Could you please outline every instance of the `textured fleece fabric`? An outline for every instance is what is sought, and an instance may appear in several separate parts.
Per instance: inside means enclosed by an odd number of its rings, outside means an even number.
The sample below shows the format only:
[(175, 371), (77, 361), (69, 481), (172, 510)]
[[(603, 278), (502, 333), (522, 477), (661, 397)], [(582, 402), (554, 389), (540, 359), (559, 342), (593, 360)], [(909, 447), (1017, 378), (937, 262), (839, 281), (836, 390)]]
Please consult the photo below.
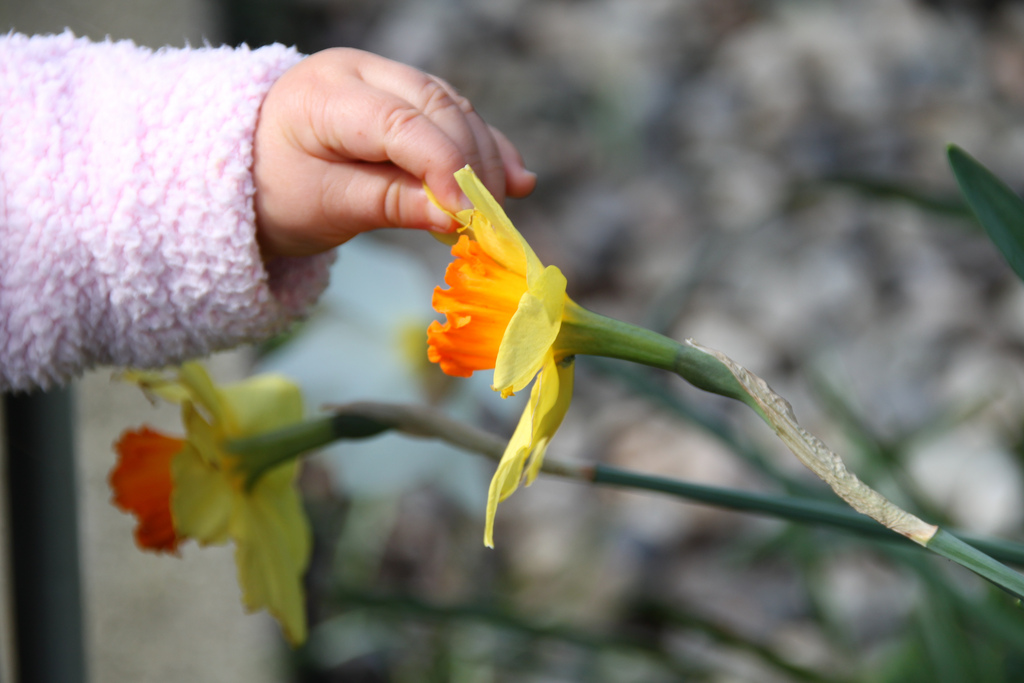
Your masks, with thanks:
[(278, 44), (260, 49), (198, 48), (149, 50), (127, 42), (95, 43), (67, 32), (54, 36), (0, 35), (0, 391), (52, 386), (96, 365), (156, 367), (270, 336), (306, 310), (325, 288), (332, 254), (298, 259), (276, 259), (265, 268), (255, 242), (251, 145), (260, 104), (273, 81), (303, 56)]

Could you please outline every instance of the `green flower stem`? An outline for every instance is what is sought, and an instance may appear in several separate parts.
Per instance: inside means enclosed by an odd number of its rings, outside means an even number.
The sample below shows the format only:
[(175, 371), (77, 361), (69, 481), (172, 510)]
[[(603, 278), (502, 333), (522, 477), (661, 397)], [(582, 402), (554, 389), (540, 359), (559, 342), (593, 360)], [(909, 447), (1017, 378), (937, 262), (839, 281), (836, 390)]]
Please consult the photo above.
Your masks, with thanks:
[[(333, 407), (334, 415), (309, 421), (286, 429), (249, 438), (227, 442), (224, 446), (230, 451), (242, 455), (251, 485), (263, 473), (317, 448), (339, 440), (365, 438), (392, 430), (414, 437), (439, 439), (465, 450), (499, 461), (507, 442), (498, 436), (452, 419), (437, 411), (423, 406), (364, 402)], [(898, 541), (902, 539), (870, 518), (841, 505), (812, 499), (756, 493), (697, 484), (600, 465), (593, 466), (561, 462), (548, 456), (541, 467), (545, 473), (584, 482), (664, 493), (686, 500), (803, 523), (823, 525), (882, 540)], [(977, 548), (1003, 561), (1024, 565), (1024, 544), (957, 534)]]
[[(505, 442), (496, 436), (452, 419), (440, 413), (421, 406), (367, 402), (360, 402), (336, 407), (333, 415), (302, 422), (282, 429), (245, 438), (226, 441), (222, 446), (229, 452), (240, 456), (239, 467), (246, 474), (246, 486), (250, 489), (261, 476), (272, 469), (339, 440), (369, 438), (390, 430), (396, 430), (411, 436), (442, 439), (462, 449), (483, 454), (497, 461), (504, 452)], [(580, 467), (554, 465), (550, 472), (582, 479)]]
[(720, 353), (700, 346), (691, 340), (681, 343), (639, 327), (604, 317), (574, 305), (568, 308), (556, 346), (574, 352), (622, 359), (672, 371), (701, 389), (739, 400), (752, 407), (801, 461), (856, 510), (923, 545), (932, 537), (937, 529), (895, 506), (848, 471), (840, 458), (815, 437), (799, 426), (788, 403), (772, 391), (765, 382)]
[(577, 305), (570, 300), (564, 311), (562, 325), (554, 347), (565, 355), (592, 355), (625, 360), (673, 372), (700, 389), (744, 402), (764, 418), (760, 407), (726, 367), (696, 347), (678, 342), (668, 337), (644, 328), (600, 315)]
[[(224, 449), (241, 456), (242, 466), (248, 474), (250, 484), (271, 469), (302, 456), (312, 450), (340, 440), (366, 438), (391, 430), (415, 437), (439, 439), (459, 448), (499, 461), (506, 447), (506, 441), (498, 436), (450, 418), (438, 411), (424, 406), (370, 402), (358, 402), (349, 404), (332, 406), (333, 415), (308, 421), (283, 429), (243, 439), (225, 441)], [(549, 474), (591, 482), (595, 471), (592, 467), (559, 462), (549, 458), (543, 463), (542, 470)]]
[(915, 542), (975, 572), (1019, 598), (1024, 598), (1024, 578), (988, 555), (902, 509), (868, 486), (847, 469), (841, 458), (820, 440), (799, 425), (789, 403), (770, 388), (766, 382), (719, 352), (701, 346), (690, 340), (680, 343), (645, 329), (598, 315), (574, 304), (567, 307), (556, 347), (563, 354), (587, 354), (622, 359), (672, 371), (703, 390), (740, 400), (754, 409), (801, 462), (831, 487), (836, 494), (854, 509)]
[(229, 440), (222, 445), (227, 451), (241, 456), (238, 467), (246, 474), (246, 488), (250, 490), (263, 474), (304, 454), (343, 438), (354, 439), (371, 437), (393, 428), (391, 424), (360, 415), (337, 414), (295, 424), (285, 428), (241, 439)]

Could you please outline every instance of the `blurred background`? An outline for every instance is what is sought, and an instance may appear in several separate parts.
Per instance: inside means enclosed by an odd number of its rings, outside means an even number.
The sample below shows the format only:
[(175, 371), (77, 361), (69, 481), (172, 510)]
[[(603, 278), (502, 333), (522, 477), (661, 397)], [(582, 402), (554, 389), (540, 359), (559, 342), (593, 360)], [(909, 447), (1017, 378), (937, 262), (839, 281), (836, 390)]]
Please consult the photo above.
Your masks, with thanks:
[[(1024, 187), (1024, 8), (1013, 2), (954, 0), (180, 0), (176, 3), (102, 0), (3, 1), (0, 28), (130, 39), (149, 46), (284, 42), (307, 52), (339, 45), (363, 48), (443, 76), (516, 143), (539, 178), (537, 192), (507, 209), (543, 261), (564, 270), (572, 298), (590, 309), (719, 349), (769, 381), (860, 476), (912, 511), (956, 528), (1022, 541), (1024, 434), (1024, 289), (963, 208), (944, 157), (947, 143), (960, 144), (1017, 189)], [(243, 615), (230, 549), (185, 549), (182, 560), (140, 554), (131, 541), (132, 520), (109, 506), (110, 445), (124, 429), (144, 421), (173, 432), (177, 417), (97, 371), (76, 384), (87, 664), (92, 681), (502, 682), (507, 681), (1019, 681), (1024, 670), (1024, 623), (1006, 599), (971, 575), (923, 553), (838, 532), (725, 512), (651, 494), (629, 493), (542, 478), (500, 506), (494, 551), (482, 547), (483, 506), (492, 464), (435, 444), (393, 437), (335, 448), (309, 461), (302, 478), (317, 542), (308, 584), (312, 633), (308, 647), (288, 652), (269, 617)], [(213, 374), (228, 381), (256, 367), (287, 372), (304, 384), (310, 404), (365, 399), (425, 402), (502, 435), (510, 435), (522, 405), (489, 392), (487, 377), (451, 381), (423, 361), (423, 329), (431, 318), (430, 293), (450, 259), (444, 247), (422, 235), (380, 231), (341, 247), (332, 287), (313, 317), (287, 340), (214, 359)], [(657, 373), (579, 359), (575, 400), (548, 454), (733, 488), (830, 498), (750, 411)]]

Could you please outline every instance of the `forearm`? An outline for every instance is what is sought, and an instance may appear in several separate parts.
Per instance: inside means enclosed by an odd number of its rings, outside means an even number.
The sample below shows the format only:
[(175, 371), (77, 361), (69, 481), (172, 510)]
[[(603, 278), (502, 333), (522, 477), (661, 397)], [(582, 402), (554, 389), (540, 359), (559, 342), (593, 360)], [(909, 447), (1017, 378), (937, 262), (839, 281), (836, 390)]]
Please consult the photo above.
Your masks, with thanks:
[(253, 134), (262, 98), (275, 79), (302, 56), (278, 45), (259, 50), (199, 49), (149, 51), (129, 43), (92, 43), (67, 34), (43, 38), (0, 36), (0, 390), (61, 382), (85, 368), (100, 364), (158, 366), (271, 335), (305, 310), (324, 288), (329, 255), (300, 260), (278, 259), (265, 269), (255, 239), (251, 167)]

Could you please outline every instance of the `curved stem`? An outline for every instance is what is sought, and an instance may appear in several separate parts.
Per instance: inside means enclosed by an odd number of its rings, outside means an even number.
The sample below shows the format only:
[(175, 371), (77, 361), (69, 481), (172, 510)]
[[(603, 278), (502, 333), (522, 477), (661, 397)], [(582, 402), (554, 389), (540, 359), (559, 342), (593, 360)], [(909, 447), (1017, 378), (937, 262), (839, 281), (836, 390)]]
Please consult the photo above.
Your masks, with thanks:
[(562, 354), (588, 354), (621, 359), (671, 371), (701, 389), (739, 400), (755, 410), (797, 458), (855, 510), (870, 517), (886, 527), (972, 570), (1019, 598), (1024, 599), (1024, 577), (973, 547), (895, 505), (848, 470), (841, 458), (818, 438), (800, 426), (790, 405), (763, 380), (718, 351), (703, 347), (689, 339), (681, 343), (640, 327), (598, 315), (569, 302), (555, 348)]
[[(367, 402), (333, 406), (335, 414), (257, 437), (226, 442), (225, 447), (243, 456), (251, 482), (270, 469), (307, 453), (309, 448), (322, 446), (339, 440), (365, 438), (388, 431), (396, 431), (409, 436), (439, 439), (459, 448), (499, 461), (505, 447), (505, 440), (491, 433), (452, 419), (436, 410), (424, 406)], [(904, 538), (879, 525), (876, 521), (845, 506), (815, 499), (758, 493), (699, 484), (606, 466), (569, 463), (548, 457), (540, 467), (544, 473), (579, 481), (662, 493), (686, 500), (744, 512), (756, 513), (800, 523), (823, 525), (883, 540), (895, 541)], [(1004, 561), (1024, 565), (1024, 545), (997, 539), (974, 537), (957, 533), (958, 537), (976, 548)]]
[(748, 405), (764, 418), (761, 409), (727, 367), (690, 343), (681, 344), (675, 340), (644, 328), (600, 315), (581, 307), (570, 300), (566, 306), (559, 334), (555, 343), (556, 353), (592, 355), (625, 360), (673, 372), (700, 389), (738, 400)]
[(250, 491), (255, 483), (266, 473), (311, 451), (343, 438), (354, 439), (371, 437), (393, 428), (394, 424), (361, 415), (338, 414), (299, 423), (280, 429), (250, 437), (225, 441), (223, 446), (227, 451), (240, 456), (237, 467), (245, 476), (245, 488)]

